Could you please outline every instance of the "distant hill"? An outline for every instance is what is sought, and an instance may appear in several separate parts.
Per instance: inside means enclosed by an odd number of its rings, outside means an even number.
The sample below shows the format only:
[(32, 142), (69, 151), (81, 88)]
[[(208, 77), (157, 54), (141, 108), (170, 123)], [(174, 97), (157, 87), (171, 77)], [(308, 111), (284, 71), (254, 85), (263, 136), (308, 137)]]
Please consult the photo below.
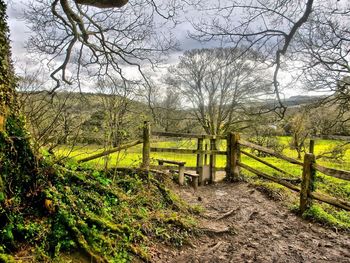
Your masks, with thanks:
[(286, 106), (296, 106), (303, 105), (307, 104), (314, 103), (324, 98), (324, 96), (307, 96), (300, 95), (296, 96), (293, 96), (288, 98), (284, 101)]
[[(304, 105), (315, 103), (325, 98), (323, 97), (325, 96), (309, 96), (300, 95), (296, 96), (293, 96), (282, 100), (283, 105), (290, 108), (298, 107)], [(270, 99), (272, 100), (267, 100), (264, 105), (265, 105), (266, 108), (268, 108), (276, 106), (279, 103), (274, 99)]]

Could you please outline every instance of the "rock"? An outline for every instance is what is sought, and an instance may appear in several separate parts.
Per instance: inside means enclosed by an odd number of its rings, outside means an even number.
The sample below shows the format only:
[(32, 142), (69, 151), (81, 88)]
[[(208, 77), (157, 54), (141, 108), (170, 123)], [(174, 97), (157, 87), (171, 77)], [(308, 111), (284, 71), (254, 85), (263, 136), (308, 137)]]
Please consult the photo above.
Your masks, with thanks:
[(272, 238), (273, 237), (276, 239), (280, 239), (281, 237), (281, 235), (277, 234), (272, 234)]
[(334, 245), (330, 243), (326, 243), (325, 245), (324, 243), (324, 247), (330, 248), (334, 247)]
[(215, 190), (215, 195), (220, 197), (223, 196), (227, 195), (227, 192), (221, 190), (217, 190), (216, 192)]
[(259, 212), (255, 211), (251, 213), (249, 217), (249, 220), (253, 220), (254, 219), (258, 216)]
[(250, 242), (248, 245), (248, 247), (254, 248), (258, 248), (259, 244), (259, 243), (254, 242)]

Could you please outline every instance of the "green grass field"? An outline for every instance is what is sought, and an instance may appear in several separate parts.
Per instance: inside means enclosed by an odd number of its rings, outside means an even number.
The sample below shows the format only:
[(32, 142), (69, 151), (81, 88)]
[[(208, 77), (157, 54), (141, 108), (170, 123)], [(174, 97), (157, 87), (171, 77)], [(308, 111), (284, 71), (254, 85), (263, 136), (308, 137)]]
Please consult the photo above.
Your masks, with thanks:
[[(93, 160), (85, 164), (87, 166), (101, 169), (106, 167), (106, 160), (109, 167), (138, 167), (142, 159), (142, 145), (138, 145), (127, 150), (112, 154), (109, 156)], [(308, 216), (315, 218), (318, 220), (337, 227), (350, 229), (350, 213), (339, 210), (325, 204), (317, 204), (313, 210), (310, 210)], [(329, 195), (350, 201), (350, 182), (323, 175), (317, 171), (316, 180), (316, 190)], [(90, 145), (88, 146), (77, 146), (72, 149), (62, 146), (56, 150), (56, 155), (63, 158), (69, 158), (73, 161), (104, 151), (97, 146)], [(156, 164), (155, 159), (159, 158), (172, 160), (185, 161), (187, 166), (196, 166), (196, 155), (192, 154), (160, 153), (151, 153), (152, 164)], [(302, 173), (302, 167), (273, 157), (263, 157), (264, 160), (286, 171), (291, 174), (296, 178), (300, 178)], [(152, 147), (176, 148), (187, 149), (196, 149), (196, 140), (177, 140), (152, 143)], [(291, 192), (285, 188), (273, 183), (265, 181), (242, 169), (242, 171), (246, 178), (256, 185), (267, 187), (272, 191), (287, 193)], [(320, 159), (316, 162), (328, 167), (346, 170), (350, 170), (350, 150), (346, 150), (342, 161), (333, 161)], [(285, 177), (269, 167), (246, 156), (242, 155), (242, 162), (260, 171), (279, 177)], [(329, 150), (344, 142), (333, 140), (316, 140), (315, 145), (315, 154), (316, 156)], [(285, 146), (283, 154), (293, 158), (297, 158), (297, 152), (289, 148), (289, 137), (278, 137), (279, 142)], [(226, 156), (221, 156), (217, 155), (216, 166), (222, 168), (226, 166)], [(220, 150), (226, 150), (226, 145), (225, 141), (221, 141), (218, 146)], [(294, 194), (294, 205), (297, 205), (298, 197)]]
[[(108, 161), (108, 165), (122, 167), (139, 166), (142, 158), (142, 145), (138, 145), (127, 150), (112, 154), (107, 157), (103, 157), (90, 161), (89, 164), (95, 167), (104, 167), (106, 161)], [(76, 146), (72, 149), (65, 146), (60, 146), (56, 151), (56, 155), (63, 158), (69, 157), (74, 160), (78, 160), (103, 151), (102, 146), (92, 145), (85, 146), (81, 144), (80, 146)], [(152, 153), (151, 156), (152, 160), (159, 158), (183, 161), (185, 161), (187, 166), (196, 166), (196, 156), (194, 155), (170, 153)], [(189, 149), (196, 149), (196, 140), (179, 140), (177, 141), (168, 141), (152, 143), (152, 147), (176, 148)], [(346, 170), (350, 170), (350, 150), (347, 150), (344, 157), (344, 161), (340, 162), (333, 161), (319, 160), (317, 162), (328, 167), (336, 168)], [(264, 160), (268, 161), (275, 165), (292, 173), (300, 174), (300, 167), (288, 163), (273, 157), (265, 157)], [(333, 147), (341, 143), (340, 141), (328, 140), (316, 140), (315, 153), (317, 155), (329, 150)], [(283, 154), (290, 157), (296, 158), (297, 154), (295, 150), (290, 149), (288, 146), (289, 137), (279, 137), (280, 143), (284, 144), (285, 148)], [(258, 168), (269, 169), (264, 165), (259, 163), (245, 156), (242, 156), (242, 161), (249, 165), (255, 164), (253, 165)], [(225, 167), (226, 163), (226, 156), (217, 156), (217, 167)], [(220, 150), (226, 150), (226, 145), (225, 141), (220, 141), (218, 146)]]

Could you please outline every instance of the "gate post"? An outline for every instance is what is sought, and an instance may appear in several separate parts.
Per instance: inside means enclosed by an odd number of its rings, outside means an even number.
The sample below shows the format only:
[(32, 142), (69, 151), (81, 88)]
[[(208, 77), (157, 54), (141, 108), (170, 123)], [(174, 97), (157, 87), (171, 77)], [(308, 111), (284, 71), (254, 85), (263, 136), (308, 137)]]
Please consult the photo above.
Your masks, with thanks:
[(143, 132), (143, 144), (142, 159), (142, 163), (141, 168), (148, 170), (150, 165), (150, 139), (151, 129), (149, 121), (144, 121)]
[[(216, 178), (216, 154), (212, 153), (210, 155), (210, 182), (213, 183), (215, 182)], [(210, 150), (213, 151), (217, 150), (216, 143), (217, 142), (215, 137), (211, 139), (210, 140)]]
[(240, 134), (238, 133), (230, 133), (229, 135), (227, 152), (228, 156), (227, 160), (228, 162), (228, 177), (229, 181), (238, 181), (240, 177), (240, 168), (238, 164), (239, 163), (241, 159), (240, 146), (238, 142), (240, 138)]
[(306, 153), (304, 156), (304, 160), (302, 178), (300, 196), (300, 213), (302, 214), (310, 207), (312, 203), (312, 199), (310, 195), (310, 193), (314, 190), (314, 186), (315, 170), (312, 165), (315, 163), (315, 155), (311, 153)]
[(232, 176), (231, 173), (231, 133), (229, 133), (227, 134), (226, 143), (226, 178), (224, 178), (228, 181), (231, 181)]

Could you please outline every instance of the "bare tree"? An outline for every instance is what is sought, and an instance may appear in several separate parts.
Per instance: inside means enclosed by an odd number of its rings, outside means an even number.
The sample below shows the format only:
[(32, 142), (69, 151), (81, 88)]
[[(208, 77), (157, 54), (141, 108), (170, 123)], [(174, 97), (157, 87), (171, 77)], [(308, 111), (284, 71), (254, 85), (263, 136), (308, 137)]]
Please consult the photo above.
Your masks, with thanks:
[[(43, 54), (49, 59), (48, 65), (52, 68), (51, 76), (56, 84), (53, 91), (59, 87), (62, 81), (70, 85), (75, 81), (80, 85), (82, 75), (87, 76), (108, 76), (119, 75), (122, 79), (129, 78), (124, 72), (131, 68), (136, 68), (141, 78), (146, 78), (141, 66), (147, 64), (152, 67), (162, 60), (165, 53), (175, 47), (175, 42), (167, 26), (168, 22), (173, 24), (176, 11), (182, 4), (174, 0), (169, 1), (139, 0), (134, 1), (120, 9), (107, 8), (123, 6), (128, 0), (110, 1), (76, 0), (36, 0), (29, 3), (29, 8), (25, 15), (28, 22), (31, 26), (31, 30), (35, 33), (29, 40), (28, 47), (31, 52)], [(94, 7), (102, 7), (105, 9), (98, 9)]]
[(168, 84), (178, 89), (185, 100), (190, 103), (195, 117), (207, 134), (221, 134), (235, 129), (239, 123), (243, 123), (247, 121), (247, 116), (244, 115), (245, 109), (258, 97), (270, 89), (272, 83), (265, 80), (263, 74), (268, 75), (266, 71), (258, 67), (259, 54), (250, 52), (248, 56), (237, 58), (236, 56), (240, 50), (227, 48), (219, 48), (217, 49), (207, 49), (187, 51), (181, 58), (179, 64), (169, 70)]
[(128, 127), (128, 120), (126, 119), (132, 99), (133, 94), (132, 89), (132, 85), (129, 83), (114, 79), (110, 80), (100, 80), (97, 84), (97, 89), (99, 92), (99, 96), (101, 101), (102, 109), (101, 109), (104, 113), (104, 119), (105, 141), (105, 145), (109, 147), (115, 147), (119, 145), (122, 141), (126, 139), (128, 135), (126, 131)]
[[(131, 135), (127, 133), (130, 126), (130, 122), (128, 115), (132, 102), (132, 98), (133, 94), (132, 89), (132, 84), (126, 82), (119, 79), (109, 79), (101, 79), (97, 82), (96, 87), (97, 95), (92, 95), (99, 101), (100, 107), (97, 109), (101, 117), (99, 121), (100, 128), (103, 135), (103, 145), (105, 150), (108, 150), (119, 145)], [(106, 155), (104, 165), (107, 170), (110, 158), (111, 157)], [(115, 162), (118, 163), (124, 154), (118, 154), (118, 157)]]
[(291, 148), (297, 151), (298, 156), (296, 158), (301, 159), (301, 153), (306, 151), (305, 150), (305, 143), (307, 138), (310, 134), (310, 130), (308, 126), (308, 123), (305, 117), (305, 114), (301, 112), (296, 115), (290, 120), (291, 128), (292, 135), (290, 143)]
[(19, 79), (17, 88), (19, 92), (19, 105), (26, 118), (28, 128), (35, 145), (34, 149), (37, 153), (41, 147), (46, 147), (50, 152), (59, 144), (66, 144), (69, 142), (74, 143), (72, 139), (77, 137), (80, 131), (80, 127), (84, 120), (84, 118), (77, 118), (78, 115), (82, 116), (82, 113), (79, 113), (80, 108), (79, 108), (81, 96), (67, 91), (65, 92), (61, 92), (52, 98), (45, 89), (46, 87), (42, 71), (38, 69), (30, 73), (27, 67)]
[(337, 112), (336, 120), (342, 122), (350, 120), (346, 116), (350, 106), (350, 67), (349, 63), (350, 59), (350, 32), (348, 26), (350, 19), (350, 4), (339, 1), (336, 3), (324, 3), (323, 8), (314, 13), (310, 18), (306, 28), (302, 32), (298, 38), (294, 53), (295, 53), (294, 59), (299, 61), (300, 80), (302, 80), (306, 90), (316, 92), (321, 92), (326, 95), (319, 105), (314, 106), (321, 106), (325, 104), (336, 106), (332, 108)]
[(188, 127), (188, 123), (192, 117), (188, 113), (182, 106), (181, 99), (181, 95), (178, 90), (174, 89), (173, 87), (167, 86), (165, 91), (156, 86), (150, 91), (155, 94), (153, 94), (148, 98), (151, 100), (149, 103), (151, 109), (150, 113), (152, 116), (155, 125), (155, 129), (159, 129), (163, 130), (167, 132), (186, 132)]
[(313, 0), (271, 0), (247, 1), (243, 0), (229, 1), (219, 1), (215, 3), (204, 0), (202, 2), (204, 7), (200, 10), (201, 14), (199, 21), (191, 21), (197, 31), (192, 36), (199, 40), (206, 41), (215, 39), (226, 44), (230, 44), (236, 47), (243, 44), (247, 47), (246, 50), (253, 48), (266, 56), (266, 63), (270, 64), (274, 71), (273, 78), (274, 90), (279, 103), (275, 109), (283, 116), (286, 109), (280, 95), (280, 79), (279, 74), (281, 67), (285, 62), (294, 41), (300, 30), (308, 20), (310, 15), (313, 11), (315, 5)]

